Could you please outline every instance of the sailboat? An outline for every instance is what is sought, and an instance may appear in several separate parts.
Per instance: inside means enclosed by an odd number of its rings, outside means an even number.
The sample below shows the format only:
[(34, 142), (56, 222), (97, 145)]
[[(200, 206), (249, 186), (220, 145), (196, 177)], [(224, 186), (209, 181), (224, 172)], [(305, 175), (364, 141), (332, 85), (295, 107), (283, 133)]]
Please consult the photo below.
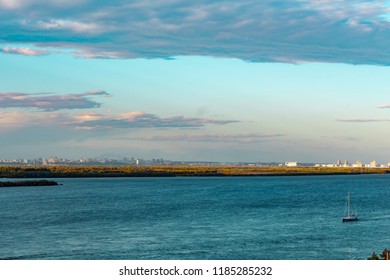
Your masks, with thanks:
[(350, 209), (350, 194), (348, 191), (347, 202), (345, 214), (347, 214), (342, 218), (342, 222), (351, 222), (356, 221), (358, 220), (357, 213), (358, 212), (351, 212)]

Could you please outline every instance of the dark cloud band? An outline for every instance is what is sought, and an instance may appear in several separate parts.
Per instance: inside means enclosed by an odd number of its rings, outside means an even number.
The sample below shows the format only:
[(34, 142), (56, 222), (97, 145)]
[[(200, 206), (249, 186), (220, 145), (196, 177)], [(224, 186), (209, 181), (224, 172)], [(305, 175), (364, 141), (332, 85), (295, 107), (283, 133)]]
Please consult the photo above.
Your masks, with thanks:
[(128, 140), (157, 141), (173, 141), (196, 142), (212, 142), (235, 143), (252, 143), (274, 141), (283, 136), (282, 134), (264, 133), (251, 133), (249, 134), (184, 134), (176, 135), (178, 134), (168, 135), (162, 135), (149, 137), (137, 138), (132, 138)]
[(94, 96), (101, 95), (105, 96), (110, 95), (104, 91), (98, 90), (96, 91), (90, 91), (85, 93), (79, 94), (67, 94), (59, 95), (61, 94), (38, 93), (33, 94), (21, 93), (0, 93), (0, 108), (34, 108), (46, 111), (53, 111), (67, 109), (82, 109), (95, 108), (100, 107), (101, 103), (99, 103), (91, 99)]
[(196, 128), (203, 127), (209, 124), (222, 125), (239, 122), (235, 120), (216, 120), (197, 118), (193, 118), (181, 116), (163, 118), (153, 114), (138, 112), (134, 112), (132, 113), (124, 114), (117, 116), (104, 116), (96, 115), (91, 117), (87, 116), (87, 117), (78, 116), (75, 120), (81, 120), (77, 124), (78, 128), (85, 129), (117, 129), (140, 128)]
[[(118, 0), (108, 1), (77, 1), (73, 4), (66, 4), (70, 1), (54, 0), (47, 1), (29, 0), (8, 1), (4, 0), (0, 2), (0, 45), (24, 44), (61, 49), (73, 49), (75, 55), (90, 58), (166, 58), (185, 55), (198, 55), (237, 58), (250, 61), (300, 62), (305, 61), (336, 62), (356, 64), (371, 64), (390, 65), (390, 53), (385, 51), (390, 44), (390, 25), (387, 8), (385, 1), (346, 0), (302, 1), (295, 0), (279, 1), (258, 1), (254, 0), (238, 1), (229, 0), (225, 1), (174, 1), (170, 0), (156, 1), (137, 0), (133, 1)], [(25, 52), (20, 48), (3, 48), (1, 52), (31, 55), (43, 54), (36, 51)]]

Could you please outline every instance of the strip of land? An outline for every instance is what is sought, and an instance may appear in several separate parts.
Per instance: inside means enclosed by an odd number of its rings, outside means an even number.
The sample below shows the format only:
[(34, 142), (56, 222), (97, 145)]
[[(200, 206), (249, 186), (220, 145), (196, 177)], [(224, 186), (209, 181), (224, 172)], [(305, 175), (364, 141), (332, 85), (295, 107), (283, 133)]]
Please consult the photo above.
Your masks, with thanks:
[(48, 180), (24, 180), (22, 181), (4, 181), (0, 182), (0, 187), (15, 187), (34, 186), (51, 186), (58, 185), (58, 183), (54, 181)]
[(274, 166), (167, 166), (163, 165), (161, 166), (0, 166), (0, 178), (52, 178), (81, 177), (164, 177), (187, 176), (287, 176), (320, 175), (347, 175), (370, 174), (386, 174), (390, 173), (390, 168), (356, 168), (342, 167), (338, 168), (318, 167), (296, 167)]

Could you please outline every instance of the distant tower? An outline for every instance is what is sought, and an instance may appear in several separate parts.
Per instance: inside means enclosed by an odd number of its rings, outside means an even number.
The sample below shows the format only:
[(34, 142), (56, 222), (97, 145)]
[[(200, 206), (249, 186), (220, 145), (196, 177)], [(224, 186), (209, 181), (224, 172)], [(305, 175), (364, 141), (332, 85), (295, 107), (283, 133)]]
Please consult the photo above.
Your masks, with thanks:
[(343, 165), (344, 167), (348, 167), (349, 165), (348, 160), (345, 160)]
[(337, 162), (337, 166), (341, 166), (341, 160), (338, 160)]

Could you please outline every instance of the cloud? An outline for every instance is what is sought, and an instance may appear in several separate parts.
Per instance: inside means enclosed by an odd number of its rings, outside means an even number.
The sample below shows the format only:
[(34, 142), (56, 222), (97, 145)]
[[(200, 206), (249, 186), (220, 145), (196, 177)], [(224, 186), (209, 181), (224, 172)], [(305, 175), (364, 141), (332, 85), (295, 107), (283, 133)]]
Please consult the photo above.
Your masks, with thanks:
[(390, 119), (373, 119), (357, 118), (354, 118), (350, 119), (337, 119), (338, 122), (342, 122), (359, 123), (365, 123), (382, 122), (389, 122), (390, 120)]
[(41, 6), (45, 5), (45, 6), (62, 8), (72, 6), (79, 6), (80, 4), (84, 4), (87, 0), (70, 1), (62, 0), (0, 0), (0, 7), (4, 9), (11, 10), (28, 8), (32, 6)]
[(107, 129), (118, 128), (122, 129), (135, 128), (196, 128), (203, 127), (209, 124), (222, 125), (239, 122), (236, 120), (215, 120), (198, 118), (194, 118), (182, 116), (177, 116), (165, 118), (152, 114), (141, 112), (131, 112), (113, 116), (107, 115), (103, 115), (92, 113), (81, 114), (73, 117), (74, 122), (70, 123), (77, 125), (77, 128), (89, 130), (96, 129)]
[(129, 138), (132, 140), (157, 141), (174, 141), (197, 142), (214, 142), (237, 143), (253, 143), (260, 142), (271, 141), (283, 136), (282, 134), (264, 133), (251, 133), (249, 134), (193, 134), (171, 135), (163, 135), (147, 137), (139, 138)]
[(2, 53), (9, 54), (15, 54), (29, 56), (40, 56), (49, 54), (49, 51), (44, 50), (40, 50), (28, 48), (14, 48), (16, 47), (10, 48), (6, 47), (4, 48), (0, 48), (0, 52)]
[[(121, 130), (151, 128), (191, 128), (196, 129), (204, 127), (208, 125), (224, 125), (239, 122), (235, 120), (216, 120), (196, 118), (181, 116), (170, 117), (164, 118), (157, 115), (141, 112), (131, 112), (115, 115), (104, 115), (93, 112), (86, 112), (77, 114), (73, 114), (69, 111), (65, 113), (52, 112), (48, 111), (40, 112), (26, 112), (6, 111), (0, 113), (0, 132), (4, 130), (33, 127), (53, 127), (57, 128), (62, 127), (68, 129), (75, 129), (81, 131), (99, 132), (100, 138), (102, 135), (102, 129), (110, 133), (114, 130), (123, 129)], [(243, 134), (234, 136), (222, 135), (204, 135), (192, 136), (201, 140), (202, 136), (204, 139), (208, 137), (219, 138), (232, 138), (242, 139), (239, 141), (246, 141), (243, 139), (249, 139), (273, 137), (273, 135), (247, 135)], [(163, 141), (162, 137), (159, 141)]]
[(377, 106), (377, 108), (382, 109), (389, 109), (390, 108), (390, 104), (383, 104), (385, 105), (381, 105)]
[(23, 112), (10, 111), (12, 112), (0, 112), (0, 132), (6, 129), (13, 129), (30, 127), (41, 126), (47, 126), (56, 127), (61, 126), (65, 124), (69, 121), (69, 117), (63, 114), (56, 113), (50, 112), (51, 113), (38, 114)]
[(38, 22), (37, 24), (37, 28), (43, 30), (69, 30), (76, 33), (100, 33), (103, 29), (103, 27), (101, 27), (94, 23), (88, 23), (77, 21), (58, 19), (51, 19), (50, 21), (44, 22)]
[(22, 6), (25, 1), (21, 0), (0, 0), (0, 7), (2, 7), (8, 9), (12, 9), (17, 8)]
[(359, 141), (360, 139), (355, 137), (347, 136), (337, 136), (333, 137), (327, 136), (322, 136), (322, 138), (328, 139), (332, 139), (344, 141), (348, 141), (352, 142)]
[(345, 141), (359, 141), (359, 138), (347, 136), (338, 136), (340, 137), (335, 137), (335, 139)]
[(263, 1), (250, 0), (240, 1), (229, 0), (223, 1), (200, 0), (196, 1), (163, 0), (149, 1), (141, 0), (127, 1), (123, 0), (103, 1), (25, 0), (0, 0), (0, 42), (4, 45), (33, 45), (74, 51), (74, 55), (89, 58), (163, 58), (190, 55), (236, 58), (249, 61), (268, 62), (304, 62), (308, 61), (390, 65), (390, 53), (385, 51), (390, 44), (390, 36), (389, 7), (386, 1), (346, 0), (332, 0), (310, 1), (305, 0)]
[(65, 94), (61, 95), (57, 94), (41, 93), (30, 94), (24, 93), (0, 93), (0, 109), (15, 108), (34, 108), (46, 111), (53, 111), (67, 109), (77, 109), (96, 108), (100, 107), (101, 103), (91, 100), (91, 97), (99, 95), (106, 96), (110, 95), (106, 92), (101, 90), (96, 90), (78, 94)]

